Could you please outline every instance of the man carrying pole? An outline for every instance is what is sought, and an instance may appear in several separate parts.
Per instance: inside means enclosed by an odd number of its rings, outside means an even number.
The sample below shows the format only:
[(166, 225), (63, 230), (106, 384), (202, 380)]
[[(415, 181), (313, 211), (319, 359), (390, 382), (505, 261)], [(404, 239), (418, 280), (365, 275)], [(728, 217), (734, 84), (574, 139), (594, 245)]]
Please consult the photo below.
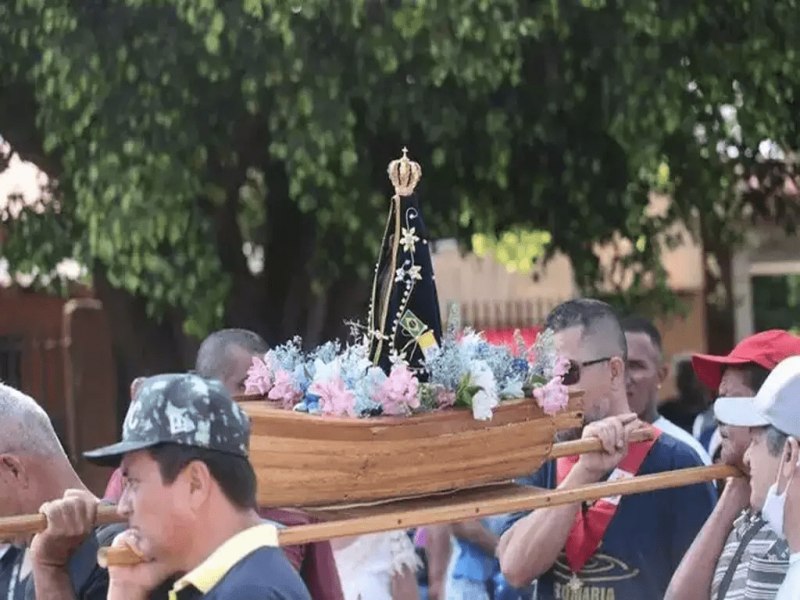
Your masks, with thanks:
[(309, 600), (308, 591), (277, 545), (277, 528), (261, 519), (256, 510), (256, 477), (248, 458), (249, 420), (220, 383), (185, 374), (155, 376), (144, 381), (124, 425), (122, 442), (86, 454), (87, 459), (102, 465), (121, 464), (125, 486), (117, 511), (129, 520), (129, 528), (114, 541), (115, 546), (127, 545), (145, 560), (137, 565), (109, 567), (109, 598), (113, 600), (143, 600), (169, 576), (178, 576), (169, 595), (175, 600), (234, 598), (241, 600)]
[[(789, 552), (797, 550), (797, 540), (791, 522), (798, 517), (790, 511), (787, 515), (787, 490), (792, 485), (800, 458), (798, 443), (800, 436), (800, 356), (794, 356), (786, 359), (776, 366), (754, 397), (720, 397), (715, 404), (715, 413), (724, 422), (747, 428), (750, 433), (750, 442), (744, 456), (745, 464), (749, 467), (751, 488), (750, 501), (751, 506), (758, 506), (767, 525), (787, 546), (785, 550), (787, 562), (798, 562), (796, 553), (790, 559)], [(790, 568), (783, 569), (782, 565), (773, 571), (773, 576), (751, 582), (747, 596), (752, 592), (760, 597), (773, 596), (779, 591), (790, 591), (791, 586), (784, 581), (784, 571), (788, 572)], [(800, 597), (800, 589), (794, 588), (794, 598)]]
[[(719, 502), (696, 538), (673, 577), (665, 597), (669, 600), (732, 600), (744, 597), (748, 589), (758, 588), (763, 597), (774, 597), (789, 565), (787, 543), (767, 526), (760, 514), (760, 504), (751, 502), (750, 470), (743, 457), (750, 442), (750, 429), (727, 421), (725, 414), (716, 414), (720, 424), (721, 438), (721, 461), (736, 466), (749, 477), (732, 478), (725, 486)], [(800, 338), (782, 330), (772, 330), (758, 333), (744, 339), (727, 356), (693, 355), (693, 365), (700, 382), (723, 397), (754, 397), (770, 374), (782, 360), (794, 355), (800, 355)]]
[[(537, 510), (520, 519), (502, 536), (497, 551), (503, 573), (512, 585), (522, 587), (538, 577), (538, 597), (542, 600), (588, 598), (662, 598), (672, 573), (715, 503), (715, 493), (711, 484), (697, 484), (631, 496), (604, 498), (594, 503), (578, 502), (546, 510)], [(581, 437), (601, 439), (603, 451), (563, 458), (545, 464), (527, 483), (563, 491), (594, 483), (702, 465), (695, 453), (668, 436), (657, 436), (649, 442), (628, 443), (631, 431), (641, 426), (629, 407), (626, 394), (626, 340), (617, 317), (609, 305), (596, 300), (578, 299), (561, 304), (548, 316), (546, 327), (554, 332), (557, 351), (572, 363), (563, 383), (583, 388), (586, 426)]]
[[(62, 447), (47, 414), (33, 399), (13, 388), (0, 383), (0, 517), (40, 512), (47, 516), (48, 527), (33, 538), (29, 548), (26, 539), (0, 539), (9, 544), (0, 558), (0, 598), (11, 600), (33, 599), (98, 600), (105, 598), (108, 583), (106, 571), (98, 567), (95, 558), (99, 547), (112, 541), (94, 526), (94, 513), (98, 501), (81, 482)], [(50, 501), (64, 497), (57, 504)]]

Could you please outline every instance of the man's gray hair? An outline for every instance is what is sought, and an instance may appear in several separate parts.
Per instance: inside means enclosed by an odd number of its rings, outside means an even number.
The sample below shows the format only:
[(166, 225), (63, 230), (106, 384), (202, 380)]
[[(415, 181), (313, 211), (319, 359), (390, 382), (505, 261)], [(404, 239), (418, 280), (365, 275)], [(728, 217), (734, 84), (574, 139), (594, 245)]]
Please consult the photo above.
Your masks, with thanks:
[(254, 355), (264, 355), (269, 349), (268, 344), (257, 334), (251, 331), (242, 329), (225, 329), (210, 334), (202, 343), (198, 352), (195, 369), (196, 373), (202, 377), (212, 379), (221, 379), (227, 375), (231, 367), (229, 356), (229, 349), (234, 348), (240, 348)]
[(766, 441), (769, 454), (774, 457), (780, 457), (784, 449), (787, 440), (789, 436), (771, 425), (766, 428)]
[(0, 452), (43, 456), (66, 455), (49, 417), (42, 407), (31, 397), (10, 386), (0, 383)]

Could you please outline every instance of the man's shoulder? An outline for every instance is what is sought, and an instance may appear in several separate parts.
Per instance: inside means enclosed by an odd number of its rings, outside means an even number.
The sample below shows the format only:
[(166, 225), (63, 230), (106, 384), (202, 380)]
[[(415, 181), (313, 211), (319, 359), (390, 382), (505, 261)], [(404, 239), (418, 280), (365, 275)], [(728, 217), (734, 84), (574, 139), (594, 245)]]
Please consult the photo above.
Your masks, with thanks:
[(264, 600), (309, 600), (310, 597), (306, 588), (296, 571), (292, 568), (281, 549), (274, 547), (262, 547), (255, 550), (240, 560), (206, 596), (208, 599), (234, 597), (241, 600), (257, 599)]
[(703, 466), (703, 462), (695, 451), (687, 444), (668, 434), (662, 434), (657, 438), (648, 455), (643, 466), (643, 471), (651, 473), (688, 467)]
[(694, 452), (703, 464), (710, 464), (710, 457), (707, 451), (701, 443), (690, 433), (676, 425), (662, 416), (653, 424), (665, 434), (671, 438), (685, 445)]

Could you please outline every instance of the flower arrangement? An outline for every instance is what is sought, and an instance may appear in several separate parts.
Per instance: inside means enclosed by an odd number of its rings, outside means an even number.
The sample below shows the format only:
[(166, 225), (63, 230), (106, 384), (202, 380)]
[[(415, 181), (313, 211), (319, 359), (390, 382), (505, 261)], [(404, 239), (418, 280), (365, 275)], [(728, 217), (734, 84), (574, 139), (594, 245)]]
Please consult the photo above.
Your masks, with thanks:
[(254, 357), (246, 382), (246, 393), (264, 396), (284, 408), (315, 414), (352, 417), (401, 416), (456, 407), (470, 407), (475, 419), (489, 420), (499, 403), (506, 399), (533, 397), (546, 414), (554, 414), (566, 408), (569, 397), (563, 378), (570, 363), (558, 356), (549, 330), (540, 333), (533, 346), (527, 348), (521, 336), (516, 336), (516, 353), (505, 346), (490, 345), (479, 333), (469, 329), (458, 333), (454, 327), (447, 330), (440, 347), (432, 351), (425, 361), (426, 378), (418, 376), (401, 358), (397, 357), (388, 374), (367, 359), (368, 349), (366, 343), (355, 343), (344, 346), (337, 342), (327, 343), (308, 353), (302, 352), (302, 340), (297, 337), (271, 350), (263, 357)]

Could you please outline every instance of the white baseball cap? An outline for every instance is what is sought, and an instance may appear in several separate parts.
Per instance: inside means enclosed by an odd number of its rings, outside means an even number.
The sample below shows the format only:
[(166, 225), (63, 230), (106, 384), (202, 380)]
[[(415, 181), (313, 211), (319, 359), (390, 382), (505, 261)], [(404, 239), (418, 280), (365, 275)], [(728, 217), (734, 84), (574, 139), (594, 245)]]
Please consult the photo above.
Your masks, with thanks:
[(714, 404), (715, 415), (720, 422), (733, 426), (756, 427), (772, 426), (785, 434), (800, 438), (800, 356), (792, 356), (781, 361), (771, 372), (754, 397), (720, 397)]

